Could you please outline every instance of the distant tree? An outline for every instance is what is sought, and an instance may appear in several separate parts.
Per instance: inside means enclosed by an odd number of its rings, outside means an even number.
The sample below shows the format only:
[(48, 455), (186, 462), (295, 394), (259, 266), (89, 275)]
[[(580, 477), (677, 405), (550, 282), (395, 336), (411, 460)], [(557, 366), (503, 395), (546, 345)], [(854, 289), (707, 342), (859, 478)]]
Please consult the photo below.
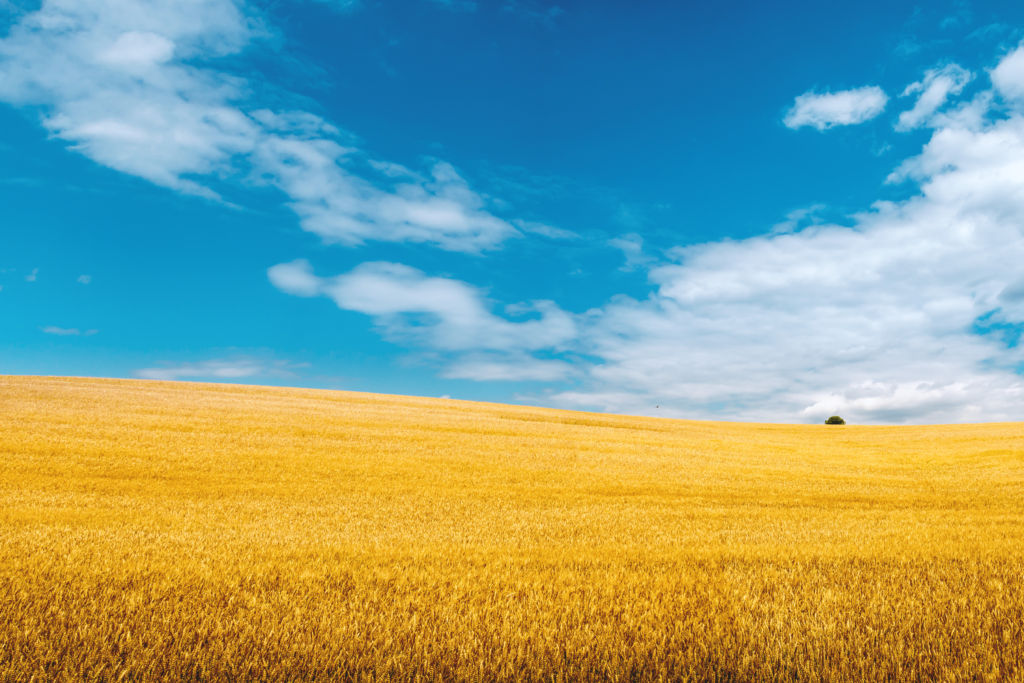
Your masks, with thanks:
[(845, 420), (838, 415), (834, 415), (825, 420), (825, 425), (845, 425)]

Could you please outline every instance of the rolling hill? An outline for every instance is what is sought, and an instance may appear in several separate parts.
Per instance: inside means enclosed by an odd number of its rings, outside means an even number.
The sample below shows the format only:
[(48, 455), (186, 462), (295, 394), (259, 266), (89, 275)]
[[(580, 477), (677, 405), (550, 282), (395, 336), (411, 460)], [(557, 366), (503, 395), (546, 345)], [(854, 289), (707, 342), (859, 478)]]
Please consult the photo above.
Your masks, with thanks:
[(349, 392), (101, 379), (0, 376), (0, 679), (335, 679), (339, 678), (538, 679), (1023, 679), (1024, 670), (1024, 424), (876, 427), (695, 422)]

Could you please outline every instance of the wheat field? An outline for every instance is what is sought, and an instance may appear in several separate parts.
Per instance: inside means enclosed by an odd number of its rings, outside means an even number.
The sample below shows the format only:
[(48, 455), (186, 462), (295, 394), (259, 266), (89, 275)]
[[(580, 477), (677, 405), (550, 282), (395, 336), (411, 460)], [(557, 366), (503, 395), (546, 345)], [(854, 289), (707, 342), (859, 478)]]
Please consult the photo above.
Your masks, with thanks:
[(310, 390), (93, 379), (0, 377), (0, 680), (780, 680), (1024, 680), (1024, 424), (912, 427), (803, 426), (677, 421), (435, 399)]

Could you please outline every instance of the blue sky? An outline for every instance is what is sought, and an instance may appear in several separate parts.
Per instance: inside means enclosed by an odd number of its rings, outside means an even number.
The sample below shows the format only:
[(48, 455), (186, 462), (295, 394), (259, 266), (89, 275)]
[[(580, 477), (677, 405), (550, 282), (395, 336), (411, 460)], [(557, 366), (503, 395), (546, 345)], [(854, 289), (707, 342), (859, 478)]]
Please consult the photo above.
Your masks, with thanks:
[(814, 423), (835, 412), (862, 423), (1018, 420), (1024, 412), (1024, 360), (1018, 344), (1024, 309), (1024, 5), (1003, 2), (865, 3), (648, 3), (434, 0), (400, 2), (189, 0), (0, 1), (0, 372), (245, 382), (440, 396), (679, 417)]

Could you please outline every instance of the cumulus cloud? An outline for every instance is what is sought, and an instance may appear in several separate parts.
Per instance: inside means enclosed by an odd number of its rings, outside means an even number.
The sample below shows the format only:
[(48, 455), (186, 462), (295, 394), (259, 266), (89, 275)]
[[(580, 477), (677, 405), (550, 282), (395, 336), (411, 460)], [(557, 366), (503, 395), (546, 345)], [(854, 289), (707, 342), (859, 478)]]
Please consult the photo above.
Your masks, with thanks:
[(1024, 100), (1024, 47), (1020, 47), (1001, 60), (991, 73), (991, 79), (997, 91), (1004, 97), (1011, 100)]
[(366, 262), (347, 273), (332, 277), (317, 277), (308, 261), (299, 260), (270, 267), (268, 276), (272, 284), (286, 293), (301, 296), (322, 296), (332, 299), (339, 308), (369, 315), (387, 339), (456, 355), (459, 360), (446, 371), (449, 376), (501, 379), (536, 379), (541, 375), (548, 379), (567, 374), (565, 363), (545, 362), (529, 356), (529, 352), (545, 349), (561, 350), (577, 336), (575, 318), (550, 301), (537, 301), (505, 308), (506, 317), (495, 314), (481, 291), (462, 281), (431, 276), (403, 264), (384, 262)]
[(912, 108), (899, 114), (896, 130), (907, 131), (921, 126), (952, 96), (960, 94), (965, 86), (972, 80), (974, 74), (956, 64), (950, 64), (943, 67), (927, 71), (922, 80), (911, 84), (903, 91), (902, 96), (919, 95)]
[(307, 260), (302, 259), (287, 263), (275, 265), (268, 269), (268, 278), (275, 287), (286, 293), (298, 296), (311, 297), (320, 295), (322, 290), (322, 280), (314, 274), (312, 267)]
[(349, 145), (336, 127), (307, 112), (270, 111), (253, 102), (253, 86), (227, 70), (225, 58), (251, 47), (266, 33), (256, 15), (243, 4), (232, 0), (45, 0), (37, 10), (23, 15), (0, 42), (0, 101), (39, 108), (43, 124), (53, 136), (96, 162), (177, 191), (217, 199), (216, 184), (237, 188), (257, 183), (282, 191), (304, 228), (328, 240), (354, 246), (368, 240), (423, 242), (453, 250), (478, 252), (519, 233), (512, 224), (490, 213), (485, 201), (450, 165), (437, 161), (425, 175), (393, 172), (401, 166), (376, 159)]
[(232, 156), (250, 147), (255, 131), (252, 121), (230, 103), (241, 96), (244, 84), (216, 71), (189, 65), (193, 61), (236, 53), (252, 38), (255, 27), (233, 2), (204, 0), (108, 3), (95, 0), (48, 0), (37, 10), (22, 16), (0, 43), (0, 98), (14, 104), (42, 106), (43, 123), (52, 134), (99, 163), (178, 190), (210, 196), (214, 193), (193, 178), (226, 169)]
[(805, 126), (811, 126), (820, 131), (837, 126), (858, 124), (878, 116), (885, 108), (888, 98), (884, 91), (878, 86), (866, 86), (864, 87), (831, 93), (808, 92), (796, 97), (794, 104), (783, 119), (784, 123), (787, 127), (795, 129)]
[[(649, 271), (655, 290), (647, 299), (620, 298), (590, 314), (578, 350), (598, 359), (582, 387), (556, 393), (551, 400), (561, 405), (643, 413), (675, 414), (680, 416), (817, 422), (836, 412), (855, 422), (925, 422), (1019, 419), (1024, 406), (1024, 349), (1017, 342), (1024, 327), (1024, 146), (1024, 102), (1007, 112), (993, 105), (991, 94), (984, 92), (958, 111), (935, 120), (936, 131), (921, 153), (901, 164), (893, 176), (919, 183), (920, 193), (902, 202), (880, 202), (851, 218), (851, 225), (813, 225), (780, 234), (677, 248), (669, 254), (674, 261)], [(995, 73), (1019, 58), (1019, 50), (1005, 58)]]

